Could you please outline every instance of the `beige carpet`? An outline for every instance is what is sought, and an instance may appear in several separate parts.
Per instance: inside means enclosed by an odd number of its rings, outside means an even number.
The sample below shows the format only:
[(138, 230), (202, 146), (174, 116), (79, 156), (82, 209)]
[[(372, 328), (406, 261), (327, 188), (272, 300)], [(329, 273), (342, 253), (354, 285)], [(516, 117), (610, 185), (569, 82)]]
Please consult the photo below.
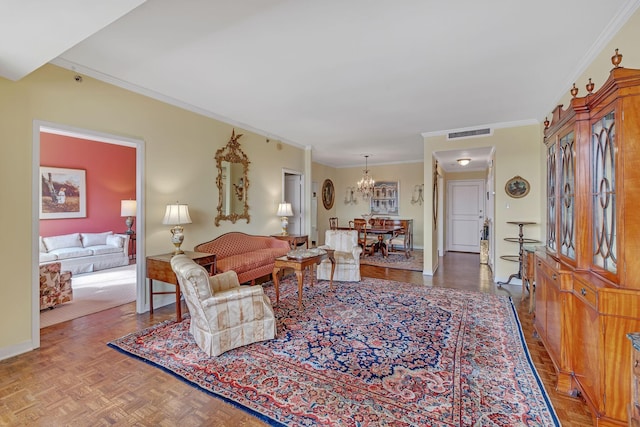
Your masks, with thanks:
[(136, 300), (136, 265), (127, 266), (72, 276), (73, 301), (56, 306), (54, 309), (40, 311), (40, 324), (42, 328), (128, 303)]

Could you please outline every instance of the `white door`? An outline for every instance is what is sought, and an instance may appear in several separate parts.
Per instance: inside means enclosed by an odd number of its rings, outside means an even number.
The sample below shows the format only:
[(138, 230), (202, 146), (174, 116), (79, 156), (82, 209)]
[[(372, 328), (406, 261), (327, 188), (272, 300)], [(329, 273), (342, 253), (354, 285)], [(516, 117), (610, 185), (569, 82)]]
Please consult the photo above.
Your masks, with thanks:
[(303, 201), (302, 194), (302, 176), (297, 174), (285, 173), (285, 187), (284, 192), (285, 202), (291, 203), (292, 206), (293, 216), (288, 218), (289, 221), (287, 229), (290, 234), (294, 234), (303, 235), (303, 210), (304, 212), (302, 201)]
[(473, 252), (480, 253), (480, 239), (484, 218), (484, 180), (460, 180), (460, 181), (448, 181), (448, 251)]

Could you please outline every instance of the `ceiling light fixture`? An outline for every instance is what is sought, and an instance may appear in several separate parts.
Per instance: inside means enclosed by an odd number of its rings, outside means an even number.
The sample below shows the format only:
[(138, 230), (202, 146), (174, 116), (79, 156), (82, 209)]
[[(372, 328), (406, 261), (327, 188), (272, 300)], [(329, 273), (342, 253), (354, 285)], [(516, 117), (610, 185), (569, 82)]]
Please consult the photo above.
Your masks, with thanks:
[(364, 173), (361, 179), (357, 183), (357, 190), (362, 193), (363, 199), (368, 199), (373, 194), (375, 181), (373, 179), (369, 174), (368, 165), (367, 160), (369, 156), (365, 154), (365, 168)]
[(456, 160), (459, 165), (464, 166), (468, 165), (471, 161), (471, 159), (467, 158), (461, 158)]

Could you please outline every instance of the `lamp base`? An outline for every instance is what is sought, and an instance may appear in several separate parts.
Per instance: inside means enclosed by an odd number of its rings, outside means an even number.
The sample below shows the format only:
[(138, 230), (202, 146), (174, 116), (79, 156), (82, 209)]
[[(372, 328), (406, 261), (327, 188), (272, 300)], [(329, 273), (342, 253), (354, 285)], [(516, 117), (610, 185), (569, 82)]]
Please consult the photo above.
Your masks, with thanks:
[(134, 222), (134, 218), (132, 216), (128, 216), (125, 221), (125, 223), (128, 228), (125, 234), (132, 235), (136, 233), (132, 230), (132, 226)]
[(282, 216), (284, 217), (281, 217), (281, 221), (282, 231), (281, 235), (285, 236), (288, 235), (287, 226), (288, 228), (288, 219), (286, 216)]
[(171, 240), (175, 247), (175, 249), (173, 253), (175, 255), (184, 253), (185, 252), (180, 249), (182, 243), (184, 239), (183, 228), (182, 226), (177, 225), (172, 228), (171, 229), (170, 231), (172, 235), (172, 239)]

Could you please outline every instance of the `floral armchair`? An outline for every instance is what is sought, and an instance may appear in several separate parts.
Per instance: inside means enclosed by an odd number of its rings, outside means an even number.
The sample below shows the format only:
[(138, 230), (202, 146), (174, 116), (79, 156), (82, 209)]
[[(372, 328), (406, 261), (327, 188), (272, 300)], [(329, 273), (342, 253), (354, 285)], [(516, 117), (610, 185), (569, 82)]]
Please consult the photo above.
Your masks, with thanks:
[(73, 295), (71, 280), (72, 274), (69, 270), (61, 272), (61, 262), (53, 262), (55, 263), (44, 264), (39, 267), (40, 304), (40, 311), (49, 308), (53, 308), (58, 305), (67, 302), (72, 301)]
[(191, 316), (190, 331), (198, 346), (209, 356), (217, 356), (229, 350), (256, 342), (273, 339), (276, 335), (276, 326), (274, 313), (269, 299), (264, 293), (262, 286), (241, 286), (236, 272), (231, 270), (212, 276), (202, 267), (185, 255), (174, 255), (171, 260), (171, 266), (177, 277), (178, 282)]

